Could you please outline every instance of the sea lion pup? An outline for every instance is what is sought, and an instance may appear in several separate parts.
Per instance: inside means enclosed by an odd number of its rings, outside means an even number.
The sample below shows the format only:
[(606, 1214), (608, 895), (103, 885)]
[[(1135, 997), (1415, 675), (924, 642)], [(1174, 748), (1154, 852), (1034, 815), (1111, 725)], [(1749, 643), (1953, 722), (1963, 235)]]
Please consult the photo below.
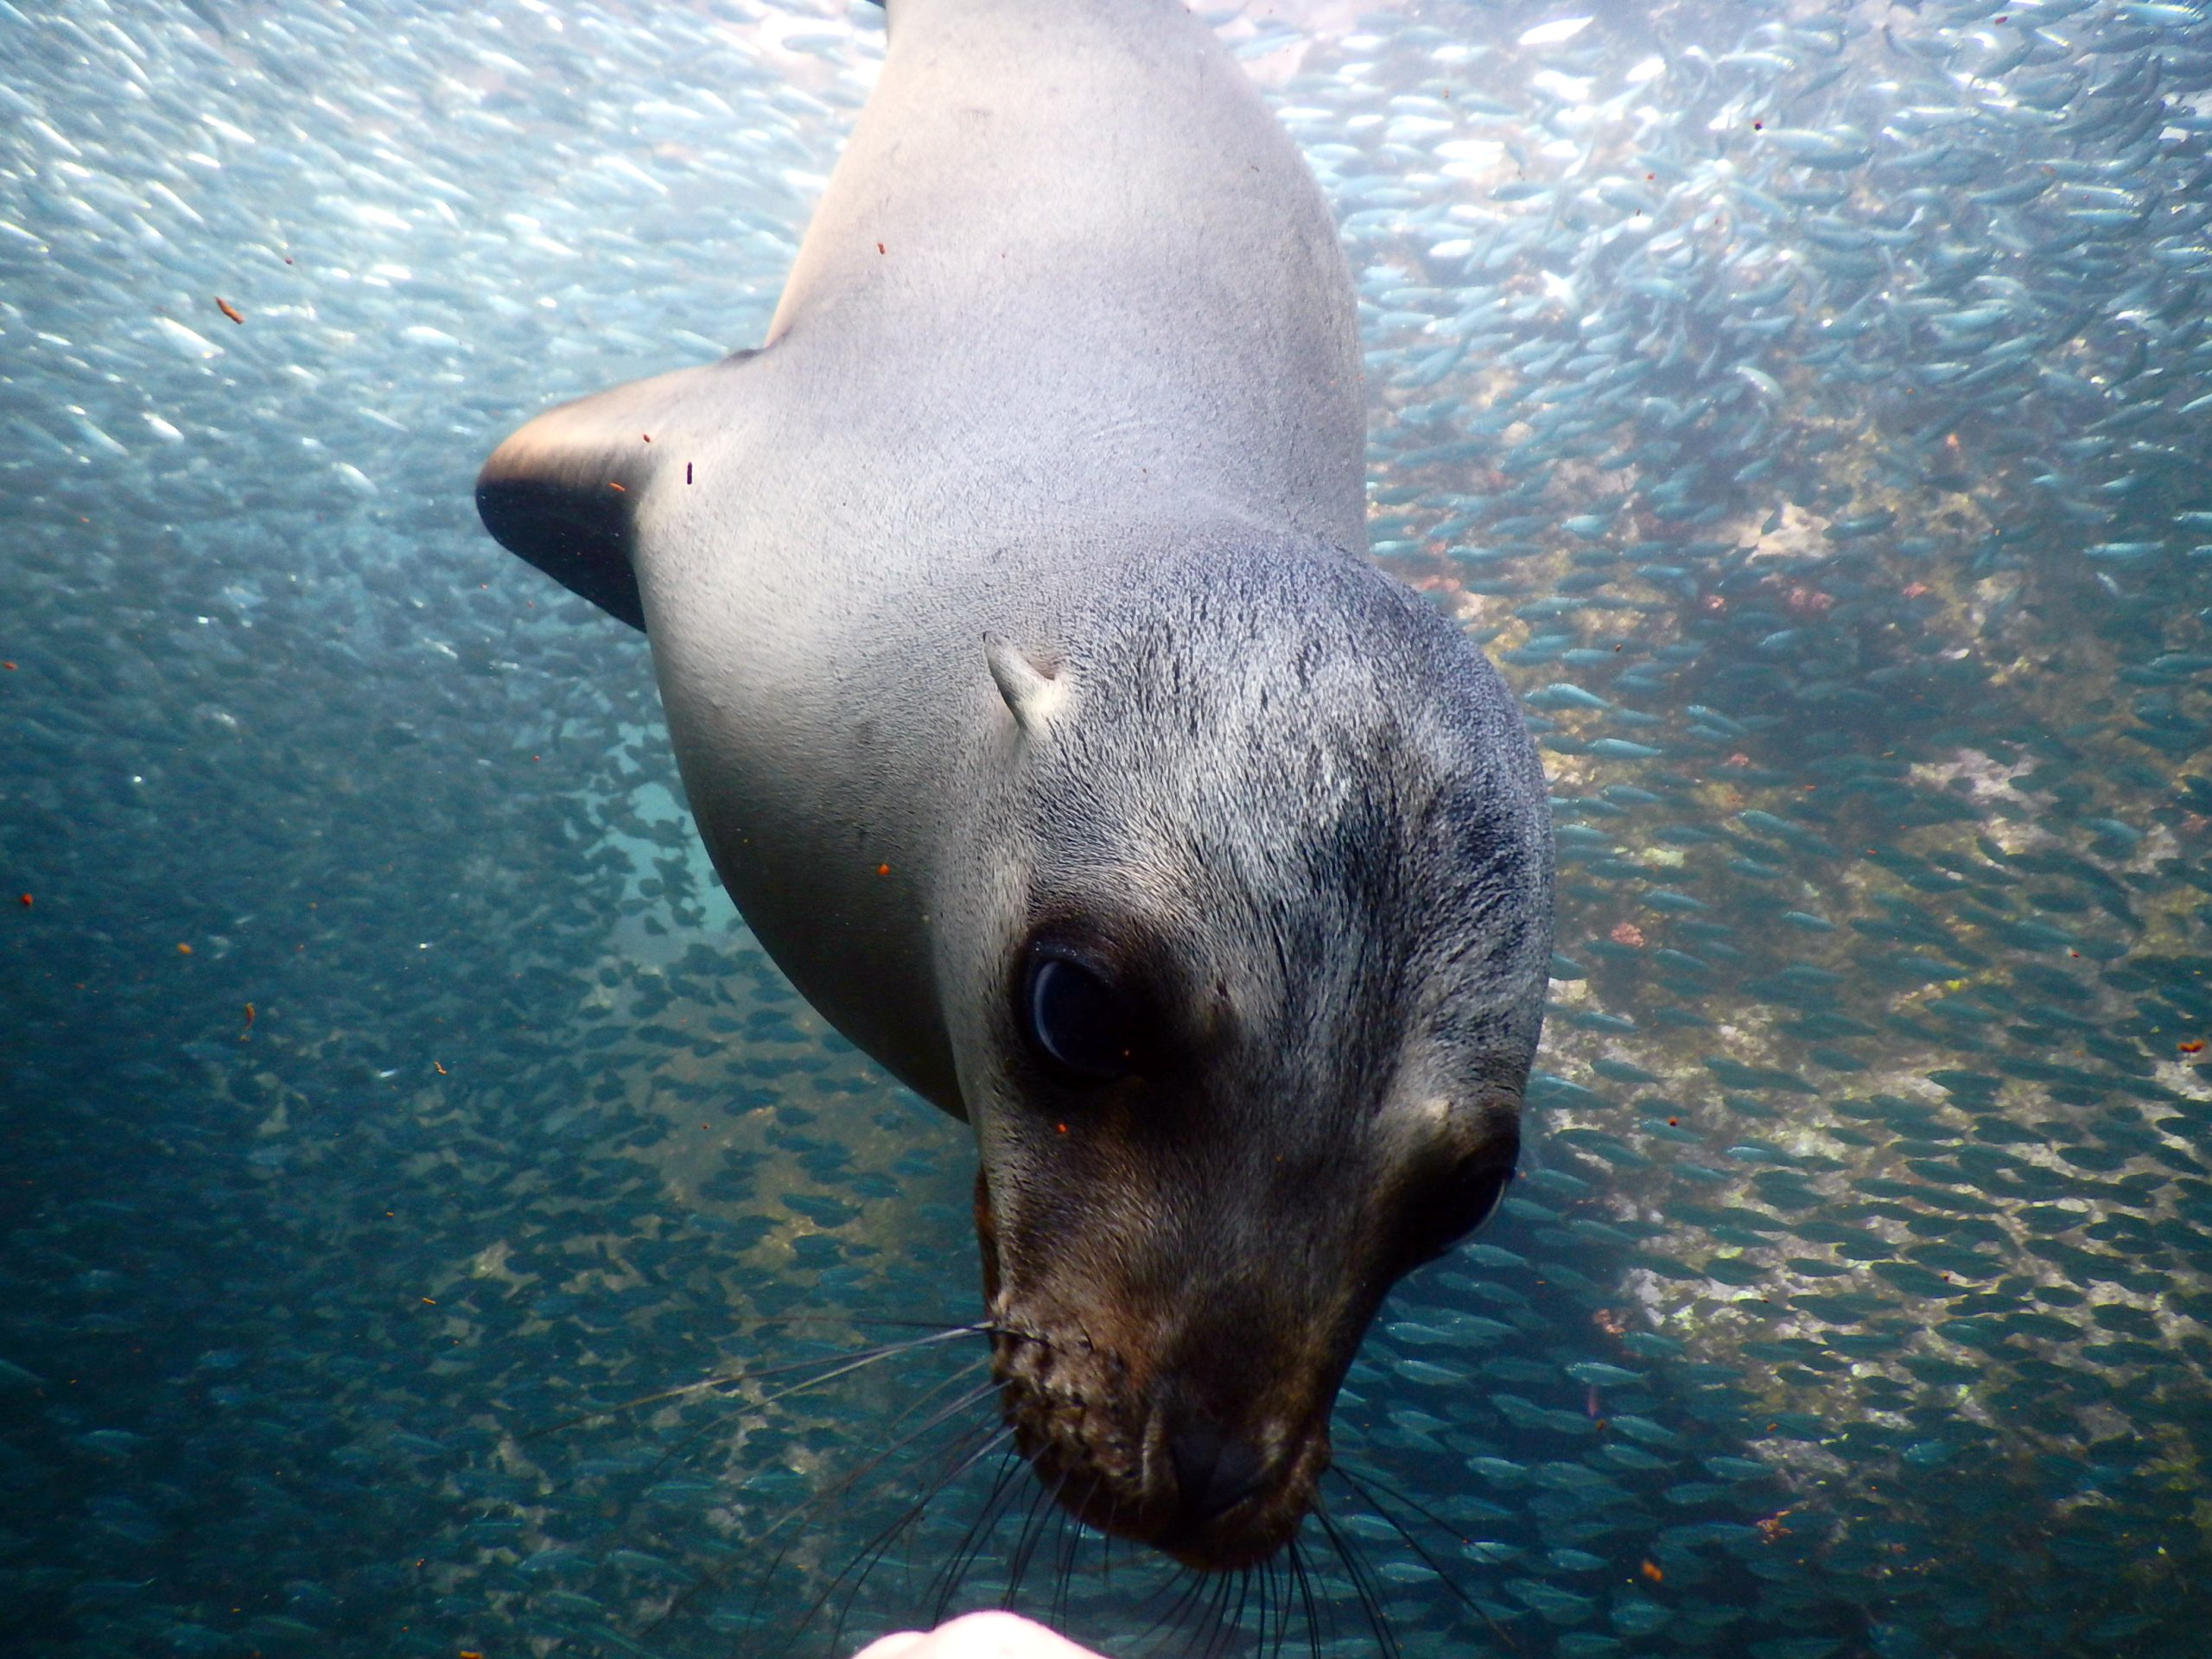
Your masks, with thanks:
[(1325, 205), (1297, 151), (1213, 35), (1171, 0), (890, 0), (887, 60), (810, 228), (762, 349), (554, 409), (503, 443), (479, 480), (481, 516), (500, 542), (648, 634), (683, 779), (715, 866), (760, 942), (826, 1017), (921, 1094), (974, 1126), (982, 1158), (975, 1205), (1002, 1409), (1042, 1480), (1081, 1519), (1210, 1570), (1257, 1562), (1293, 1536), (1327, 1462), (1332, 1399), (1387, 1288), (1487, 1217), (1515, 1167), (1521, 1097), (1540, 1029), (1553, 913), (1550, 838), (1541, 772), (1510, 695), (1462, 632), (1365, 562), (1363, 389), (1350, 280)]

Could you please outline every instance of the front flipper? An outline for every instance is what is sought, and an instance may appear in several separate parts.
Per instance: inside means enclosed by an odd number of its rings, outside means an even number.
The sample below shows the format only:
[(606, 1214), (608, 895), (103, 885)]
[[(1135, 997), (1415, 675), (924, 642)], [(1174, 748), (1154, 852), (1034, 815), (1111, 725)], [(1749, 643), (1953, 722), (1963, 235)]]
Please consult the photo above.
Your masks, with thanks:
[(645, 620), (632, 562), (632, 528), (637, 504), (655, 479), (682, 473), (690, 463), (688, 442), (715, 429), (715, 405), (728, 399), (733, 377), (756, 353), (748, 350), (715, 364), (632, 382), (555, 408), (531, 421), (499, 446), (479, 474), (475, 499), (484, 524), (501, 544), (623, 622), (643, 630)]

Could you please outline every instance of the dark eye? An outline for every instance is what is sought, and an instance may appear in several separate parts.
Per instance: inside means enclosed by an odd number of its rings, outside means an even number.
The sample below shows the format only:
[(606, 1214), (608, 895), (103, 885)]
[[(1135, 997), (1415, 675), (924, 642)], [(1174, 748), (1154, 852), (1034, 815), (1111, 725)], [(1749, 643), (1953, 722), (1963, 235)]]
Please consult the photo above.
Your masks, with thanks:
[(1071, 1077), (1090, 1081), (1104, 1081), (1127, 1075), (1135, 1066), (1135, 1034), (1128, 1007), (1114, 988), (1090, 968), (1064, 954), (1040, 951), (1032, 960), (1025, 983), (1022, 1009), (1031, 1038), (1042, 1055)]
[(1487, 1221), (1496, 1211), (1515, 1173), (1517, 1148), (1500, 1157), (1495, 1152), (1462, 1161), (1423, 1198), (1413, 1226), (1412, 1259), (1417, 1263), (1439, 1257)]

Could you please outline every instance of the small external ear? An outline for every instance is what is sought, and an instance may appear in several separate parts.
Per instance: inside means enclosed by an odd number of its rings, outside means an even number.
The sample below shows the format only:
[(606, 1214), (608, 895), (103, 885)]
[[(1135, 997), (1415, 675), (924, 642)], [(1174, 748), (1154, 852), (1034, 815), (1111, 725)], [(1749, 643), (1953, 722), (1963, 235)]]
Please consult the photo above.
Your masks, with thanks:
[(984, 652), (990, 673), (1005, 702), (1025, 736), (1041, 737), (1066, 700), (1067, 686), (1056, 674), (1043, 673), (1021, 650), (997, 634), (987, 632), (983, 637)]

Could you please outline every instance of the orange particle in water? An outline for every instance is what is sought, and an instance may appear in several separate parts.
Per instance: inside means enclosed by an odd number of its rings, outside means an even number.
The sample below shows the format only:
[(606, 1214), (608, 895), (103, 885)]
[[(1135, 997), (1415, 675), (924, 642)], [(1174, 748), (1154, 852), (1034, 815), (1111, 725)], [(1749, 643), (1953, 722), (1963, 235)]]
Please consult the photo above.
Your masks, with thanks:
[(2179, 1052), (2194, 1054), (2203, 1050), (2205, 1045), (2202, 1039), (2178, 1042), (2177, 1046)]
[(29, 893), (23, 893), (19, 895), (19, 901), (22, 907), (29, 908), (34, 905), (34, 896)]
[(1608, 937), (1616, 944), (1630, 948), (1642, 948), (1647, 941), (1640, 928), (1631, 922), (1624, 921), (1615, 925), (1610, 931)]
[(215, 302), (220, 312), (235, 324), (242, 325), (245, 320), (241, 314), (223, 298), (217, 297)]
[(1667, 1121), (1669, 1127), (1678, 1127), (1679, 1122), (1678, 1118), (1673, 1117), (1669, 1117)]
[(192, 955), (192, 947), (188, 943), (179, 943), (176, 947), (177, 953), (183, 955)]
[(1663, 1572), (1653, 1560), (1647, 1559), (1641, 1562), (1639, 1571), (1642, 1576), (1649, 1582), (1657, 1583), (1663, 1580)]
[(879, 876), (887, 875), (890, 872), (890, 867), (887, 862), (880, 864), (876, 872)]
[(447, 1071), (441, 1063), (434, 1059), (433, 1063), (434, 1068), (438, 1074), (442, 1076), (447, 1075)]

